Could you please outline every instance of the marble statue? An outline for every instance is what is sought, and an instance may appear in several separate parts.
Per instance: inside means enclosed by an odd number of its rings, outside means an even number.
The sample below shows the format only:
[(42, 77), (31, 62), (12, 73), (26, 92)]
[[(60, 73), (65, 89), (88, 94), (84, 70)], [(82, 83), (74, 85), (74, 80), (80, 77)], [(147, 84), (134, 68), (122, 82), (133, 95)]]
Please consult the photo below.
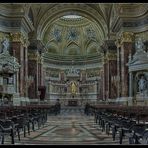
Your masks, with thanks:
[(76, 84), (73, 82), (72, 81), (71, 88), (72, 94), (75, 94), (76, 92)]
[(144, 78), (144, 76), (142, 76), (139, 81), (138, 83), (139, 87), (139, 92), (143, 93), (142, 92), (146, 89), (146, 84), (147, 82)]
[(141, 38), (139, 38), (135, 43), (135, 47), (137, 52), (144, 51), (144, 44)]
[(9, 45), (9, 40), (6, 38), (1, 42), (3, 46), (2, 52), (4, 53), (8, 51)]

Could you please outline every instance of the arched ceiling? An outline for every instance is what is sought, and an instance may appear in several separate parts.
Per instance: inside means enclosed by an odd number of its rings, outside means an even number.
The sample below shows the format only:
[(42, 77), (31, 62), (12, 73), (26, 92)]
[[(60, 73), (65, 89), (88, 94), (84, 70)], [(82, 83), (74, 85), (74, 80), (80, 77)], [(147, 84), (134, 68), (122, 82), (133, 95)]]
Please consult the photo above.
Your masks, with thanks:
[[(103, 37), (107, 37), (108, 31), (107, 21), (105, 11), (100, 7), (103, 7), (99, 4), (94, 5), (90, 4), (68, 3), (64, 4), (60, 3), (62, 4), (32, 4), (31, 6), (35, 20), (34, 19), (34, 24), (36, 24), (37, 35), (37, 39), (42, 40), (47, 29), (49, 28), (50, 24), (59, 18), (65, 15), (67, 15), (73, 13), (84, 17), (93, 22), (97, 24), (97, 25), (101, 30), (102, 31), (101, 33), (105, 36)], [(110, 7), (110, 5), (107, 6)]]
[[(35, 25), (35, 30), (37, 30), (36, 35), (38, 40), (42, 40), (45, 45), (46, 49), (51, 53), (65, 55), (80, 55), (80, 56), (89, 54), (98, 54), (98, 51), (103, 41), (104, 40), (108, 38), (109, 30), (109, 25), (110, 21), (109, 21), (112, 4), (107, 5), (105, 4), (95, 4), (97, 5), (90, 4), (68, 3), (64, 4), (60, 3), (62, 4), (31, 4), (31, 8), (34, 20), (33, 21), (34, 27)], [(61, 17), (68, 15), (72, 15), (70, 14), (74, 14), (82, 17), (81, 18), (81, 19), (74, 20), (76, 21), (65, 19), (61, 19)], [(75, 34), (73, 35), (76, 36), (71, 38), (70, 34)], [(56, 37), (56, 32), (60, 37)]]
[[(44, 45), (47, 50), (52, 53), (67, 55), (89, 55), (97, 53), (98, 55), (99, 47), (104, 40), (113, 39), (118, 32), (122, 31), (123, 28), (128, 30), (128, 23), (131, 25), (137, 20), (135, 19), (139, 17), (139, 21), (147, 11), (147, 4), (137, 3), (139, 4), (133, 3), (98, 3), (94, 4), (88, 3), (26, 3), (19, 4), (11, 3), (9, 4), (1, 4), (0, 8), (4, 12), (9, 16), (9, 14), (13, 15), (20, 14), (31, 19), (34, 29), (35, 30), (29, 33), (29, 40), (40, 40)], [(81, 16), (83, 17), (79, 20), (74, 21), (70, 20), (65, 20), (59, 19), (63, 16), (70, 15), (73, 14)], [(59, 31), (62, 38), (56, 38), (55, 35)], [(76, 38), (72, 37), (71, 39), (68, 39), (68, 36), (73, 33)], [(91, 38), (88, 37), (89, 31), (90, 30)], [(5, 11), (8, 9), (10, 11)], [(133, 19), (131, 22), (131, 18)], [(131, 29), (130, 25), (129, 29)]]

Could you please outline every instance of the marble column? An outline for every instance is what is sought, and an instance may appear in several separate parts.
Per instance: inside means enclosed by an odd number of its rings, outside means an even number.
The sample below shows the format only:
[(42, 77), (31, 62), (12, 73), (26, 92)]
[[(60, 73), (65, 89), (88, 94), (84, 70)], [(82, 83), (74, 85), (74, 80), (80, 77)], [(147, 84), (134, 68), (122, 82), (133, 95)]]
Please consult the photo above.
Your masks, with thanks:
[(122, 86), (121, 95), (123, 97), (128, 97), (129, 93), (128, 95), (129, 86), (128, 79), (129, 81), (128, 76), (129, 78), (128, 73), (128, 66), (126, 65), (128, 62), (128, 58), (130, 53), (131, 54), (133, 47), (134, 38), (134, 34), (130, 32), (123, 32), (121, 35), (121, 88)]
[(133, 97), (133, 82), (132, 84), (133, 80), (133, 75), (131, 71), (129, 74), (129, 97)]
[(28, 89), (28, 92), (29, 98), (33, 99), (37, 99), (38, 95), (37, 97), (38, 93), (37, 95), (38, 89), (37, 91), (38, 83), (38, 77), (37, 79), (38, 75), (38, 53), (35, 51), (31, 51), (33, 52), (29, 52), (28, 55), (28, 75), (33, 77), (34, 79), (32, 83), (29, 87), (31, 89)]
[(103, 89), (104, 87), (103, 91), (104, 89), (103, 94), (103, 100), (106, 100), (107, 98), (108, 93), (107, 95), (108, 89), (108, 68), (107, 70), (108, 65), (106, 59), (106, 55), (104, 58), (103, 71), (104, 75), (103, 76), (103, 81), (104, 79), (103, 84)]
[(104, 50), (105, 55), (104, 56), (104, 61), (105, 61), (103, 65), (104, 69), (104, 93), (105, 93), (104, 95), (105, 99), (109, 99), (113, 98), (113, 93), (115, 97), (116, 96), (115, 93), (112, 92), (112, 83), (115, 83), (113, 82), (112, 82), (112, 78), (114, 78), (117, 74), (116, 69), (117, 71), (117, 66), (116, 68), (117, 62), (117, 54), (116, 56), (117, 49), (115, 45), (115, 41), (113, 40), (106, 40), (105, 42), (104, 40), (104, 45), (102, 46)]
[(117, 85), (117, 98), (121, 97), (121, 51), (120, 44), (120, 40), (118, 39), (115, 43), (117, 47), (117, 79), (116, 77)]
[(18, 61), (21, 66), (19, 70), (18, 76), (19, 84), (19, 92), (21, 97), (24, 97), (25, 95), (26, 89), (25, 91), (27, 83), (26, 81), (27, 77), (27, 58), (26, 60), (27, 49), (26, 45), (27, 37), (23, 37), (25, 36), (21, 33), (19, 32), (15, 33), (10, 33), (11, 39), (11, 47), (13, 56), (17, 58)]
[(117, 97), (117, 86), (116, 79), (115, 79), (117, 76), (117, 58), (116, 53), (114, 53), (111, 58), (109, 62), (110, 64), (110, 70), (109, 68), (110, 73), (109, 88), (109, 98), (112, 99), (116, 99)]

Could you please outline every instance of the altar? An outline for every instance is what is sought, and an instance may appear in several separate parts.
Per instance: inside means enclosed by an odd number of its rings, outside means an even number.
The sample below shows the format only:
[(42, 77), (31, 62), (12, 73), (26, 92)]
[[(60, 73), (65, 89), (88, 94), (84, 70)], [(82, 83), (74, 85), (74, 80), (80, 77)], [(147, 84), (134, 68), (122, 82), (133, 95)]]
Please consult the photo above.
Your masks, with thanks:
[(78, 106), (78, 100), (72, 99), (73, 100), (68, 100), (68, 106)]

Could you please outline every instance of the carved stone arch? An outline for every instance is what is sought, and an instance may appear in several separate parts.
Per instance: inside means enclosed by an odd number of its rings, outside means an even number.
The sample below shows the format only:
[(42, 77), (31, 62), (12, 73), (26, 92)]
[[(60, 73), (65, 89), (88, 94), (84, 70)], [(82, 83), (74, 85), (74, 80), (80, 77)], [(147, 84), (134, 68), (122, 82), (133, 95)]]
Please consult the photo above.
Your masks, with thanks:
[(67, 47), (70, 47), (74, 45), (77, 46), (79, 45), (74, 41), (69, 41), (67, 45)]
[(99, 49), (97, 43), (95, 41), (91, 40), (92, 41), (89, 41), (86, 47), (87, 51), (86, 49), (87, 54), (90, 54), (97, 53), (98, 49)]
[(58, 52), (58, 47), (55, 40), (52, 41), (47, 43), (49, 44), (45, 45), (48, 47), (46, 47), (48, 52), (51, 53), (58, 53), (59, 51)]
[(93, 43), (96, 43), (96, 40), (94, 39), (90, 39), (92, 40), (87, 40), (85, 43), (85, 48), (88, 48), (89, 45)]
[(67, 46), (64, 52), (65, 53), (69, 55), (79, 55), (80, 53), (80, 49), (78, 45), (73, 41), (74, 42), (70, 42)]

